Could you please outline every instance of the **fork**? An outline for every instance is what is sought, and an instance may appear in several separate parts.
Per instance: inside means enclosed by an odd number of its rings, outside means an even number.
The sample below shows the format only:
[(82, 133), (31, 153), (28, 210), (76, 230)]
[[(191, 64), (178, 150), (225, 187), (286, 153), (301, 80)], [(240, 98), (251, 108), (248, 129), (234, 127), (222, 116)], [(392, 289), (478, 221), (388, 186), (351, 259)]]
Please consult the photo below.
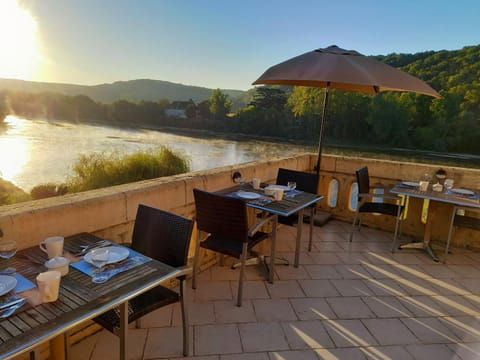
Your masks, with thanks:
[(82, 245), (80, 246), (81, 250), (73, 254), (76, 256), (80, 256), (85, 254), (89, 251), (93, 249), (99, 248), (111, 245), (112, 244), (111, 241), (107, 240), (101, 240), (93, 244), (86, 245)]

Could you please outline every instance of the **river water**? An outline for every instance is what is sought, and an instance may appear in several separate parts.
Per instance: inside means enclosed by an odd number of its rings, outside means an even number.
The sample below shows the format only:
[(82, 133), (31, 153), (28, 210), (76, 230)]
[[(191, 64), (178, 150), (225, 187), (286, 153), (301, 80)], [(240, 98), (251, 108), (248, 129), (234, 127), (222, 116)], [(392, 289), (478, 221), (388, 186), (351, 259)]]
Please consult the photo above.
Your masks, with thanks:
[(121, 151), (130, 153), (164, 145), (189, 157), (191, 170), (200, 170), (253, 161), (293, 155), (305, 152), (316, 152), (316, 147), (258, 141), (242, 141), (198, 138), (173, 134), (152, 130), (131, 130), (97, 125), (75, 124), (59, 121), (29, 120), (8, 116), (5, 121), (7, 125), (6, 129), (0, 131), (0, 177), (13, 183), (26, 191), (30, 191), (33, 186), (48, 183), (63, 183), (69, 175), (73, 175), (72, 167), (80, 155), (101, 152)]

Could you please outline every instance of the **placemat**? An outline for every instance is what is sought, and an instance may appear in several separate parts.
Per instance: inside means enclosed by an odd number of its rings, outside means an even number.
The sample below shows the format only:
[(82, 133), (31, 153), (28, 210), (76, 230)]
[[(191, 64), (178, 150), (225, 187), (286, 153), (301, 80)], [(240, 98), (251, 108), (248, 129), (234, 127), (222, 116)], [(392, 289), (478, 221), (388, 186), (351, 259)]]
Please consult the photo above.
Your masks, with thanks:
[(15, 277), (17, 281), (17, 284), (14, 290), (17, 293), (19, 293), (33, 288), (37, 286), (31, 281), (24, 277), (23, 275), (17, 273), (16, 272)]
[[(129, 248), (127, 248), (130, 254), (129, 254), (128, 258), (118, 263), (104, 266), (105, 271), (116, 269), (115, 273), (126, 271), (135, 267), (146, 263), (152, 260), (151, 258), (144, 255)], [(69, 264), (74, 268), (91, 277), (94, 271), (95, 270), (99, 271), (95, 266), (82, 259), (82, 260)]]

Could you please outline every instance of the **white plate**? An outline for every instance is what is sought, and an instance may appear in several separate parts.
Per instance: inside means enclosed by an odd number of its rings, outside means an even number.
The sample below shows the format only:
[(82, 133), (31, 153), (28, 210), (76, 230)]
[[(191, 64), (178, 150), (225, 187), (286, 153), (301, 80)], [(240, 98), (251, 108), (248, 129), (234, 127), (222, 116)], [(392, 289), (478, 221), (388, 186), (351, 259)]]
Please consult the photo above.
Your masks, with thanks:
[(251, 192), (238, 192), (237, 195), (242, 198), (247, 199), (257, 199), (261, 197), (261, 195), (257, 193)]
[[(121, 261), (125, 259), (129, 256), (129, 251), (127, 248), (119, 246), (110, 246), (101, 248), (103, 250), (108, 250), (108, 259), (107, 264), (111, 264), (114, 263)], [(84, 257), (84, 260), (93, 265), (95, 264), (92, 261), (92, 253), (95, 249), (86, 254)]]
[(464, 195), (474, 195), (475, 193), (473, 191), (465, 189), (457, 188), (453, 188), (449, 190), (451, 191), (451, 192)]
[(0, 275), (0, 296), (5, 294), (14, 289), (17, 284), (17, 281), (15, 277), (11, 276), (4, 275)]
[(274, 190), (276, 189), (285, 191), (289, 191), (292, 190), (290, 187), (282, 185), (268, 185), (267, 188), (270, 189)]
[(417, 182), (406, 181), (402, 181), (402, 184), (406, 186), (414, 187), (418, 187), (419, 185), (419, 183)]

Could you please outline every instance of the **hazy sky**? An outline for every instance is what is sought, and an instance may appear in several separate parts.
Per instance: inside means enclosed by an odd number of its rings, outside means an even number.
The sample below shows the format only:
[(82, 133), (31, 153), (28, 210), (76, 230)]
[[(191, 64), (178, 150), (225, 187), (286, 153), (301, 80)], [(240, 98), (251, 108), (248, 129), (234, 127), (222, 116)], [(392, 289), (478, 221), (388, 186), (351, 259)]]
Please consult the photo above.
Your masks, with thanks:
[(270, 66), (305, 52), (335, 44), (343, 48), (356, 50), (366, 55), (397, 53), (412, 53), (433, 50), (455, 50), (470, 45), (478, 45), (480, 38), (480, 0), (404, 0), (400, 1), (378, 0), (104, 0), (0, 0), (0, 77), (52, 82), (73, 83), (90, 85), (142, 78), (163, 80), (190, 85), (246, 90)]

